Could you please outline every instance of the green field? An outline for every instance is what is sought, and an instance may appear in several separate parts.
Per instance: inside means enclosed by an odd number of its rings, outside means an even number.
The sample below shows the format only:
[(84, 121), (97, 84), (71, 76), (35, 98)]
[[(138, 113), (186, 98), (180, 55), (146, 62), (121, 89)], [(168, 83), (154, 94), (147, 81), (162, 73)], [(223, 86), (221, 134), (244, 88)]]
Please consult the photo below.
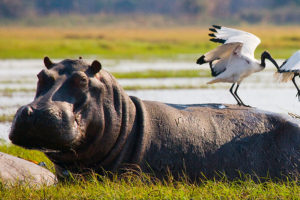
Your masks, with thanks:
[(144, 78), (170, 78), (170, 77), (174, 78), (187, 77), (185, 78), (200, 77), (207, 77), (211, 76), (211, 72), (208, 70), (143, 70), (145, 71), (125, 72), (112, 72), (115, 78), (120, 79), (125, 78), (129, 79)]
[[(113, 175), (113, 179), (105, 176), (98, 176), (94, 175), (87, 180), (77, 180), (71, 183), (60, 183), (54, 186), (48, 187), (44, 186), (40, 188), (33, 188), (25, 185), (17, 184), (13, 186), (8, 186), (0, 182), (0, 199), (9, 199), (13, 200), (18, 199), (300, 199), (300, 189), (299, 182), (294, 180), (276, 181), (268, 180), (255, 181), (245, 176), (241, 179), (230, 181), (224, 177), (219, 180), (203, 180), (198, 183), (191, 182), (184, 178), (180, 181), (175, 180), (170, 176), (166, 181), (160, 181), (155, 179), (149, 175), (145, 174), (135, 175), (131, 174), (127, 174), (122, 176)], [(52, 172), (53, 170), (53, 165), (41, 152), (30, 150), (25, 150), (19, 147), (13, 145), (1, 144), (0, 151), (4, 152), (30, 160), (39, 162), (43, 161)]]
[[(107, 58), (120, 59), (124, 58), (131, 59), (148, 59), (156, 58), (181, 59), (191, 59), (195, 60), (197, 56), (217, 46), (217, 45), (209, 41), (208, 32), (208, 27), (194, 28), (195, 27), (175, 28), (162, 28), (158, 29), (154, 28), (143, 29), (137, 28), (89, 28), (85, 27), (64, 29), (62, 28), (32, 28), (10, 27), (0, 27), (0, 59), (15, 58), (41, 58), (47, 55), (53, 58), (76, 58), (79, 56), (86, 58)], [(256, 26), (254, 27), (236, 27), (255, 34), (261, 38), (262, 42), (259, 46), (256, 52), (256, 56), (260, 56), (261, 52), (267, 49), (276, 58), (288, 58), (292, 53), (300, 48), (300, 27), (294, 26), (274, 27)]]

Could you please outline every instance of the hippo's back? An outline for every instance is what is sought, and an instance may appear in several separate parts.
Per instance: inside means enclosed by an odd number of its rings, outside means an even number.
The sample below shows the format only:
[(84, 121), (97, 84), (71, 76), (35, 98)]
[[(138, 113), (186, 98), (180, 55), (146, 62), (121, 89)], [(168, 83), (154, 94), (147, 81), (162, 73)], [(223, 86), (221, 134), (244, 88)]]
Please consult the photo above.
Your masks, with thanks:
[(175, 176), (183, 172), (187, 173), (190, 177), (195, 178), (200, 177), (202, 172), (207, 177), (212, 177), (218, 172), (224, 172), (230, 177), (235, 177), (239, 175), (239, 172), (253, 174), (264, 177), (269, 175), (276, 177), (283, 175), (294, 175), (299, 173), (300, 169), (300, 136), (299, 121), (292, 119), (291, 117), (263, 111), (253, 108), (249, 108), (231, 105), (213, 104), (187, 105), (165, 104), (157, 102), (144, 101), (146, 125), (152, 128), (146, 129), (145, 144), (146, 148), (144, 156), (145, 166), (158, 175), (164, 176), (167, 170), (171, 171)]

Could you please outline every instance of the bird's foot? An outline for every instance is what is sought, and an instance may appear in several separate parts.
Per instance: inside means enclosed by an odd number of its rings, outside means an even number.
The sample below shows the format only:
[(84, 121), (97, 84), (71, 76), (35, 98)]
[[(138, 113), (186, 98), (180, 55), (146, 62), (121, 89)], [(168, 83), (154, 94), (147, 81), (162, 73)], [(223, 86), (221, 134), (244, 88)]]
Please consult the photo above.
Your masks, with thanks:
[(252, 107), (250, 105), (246, 105), (243, 103), (238, 103), (239, 106), (250, 107)]

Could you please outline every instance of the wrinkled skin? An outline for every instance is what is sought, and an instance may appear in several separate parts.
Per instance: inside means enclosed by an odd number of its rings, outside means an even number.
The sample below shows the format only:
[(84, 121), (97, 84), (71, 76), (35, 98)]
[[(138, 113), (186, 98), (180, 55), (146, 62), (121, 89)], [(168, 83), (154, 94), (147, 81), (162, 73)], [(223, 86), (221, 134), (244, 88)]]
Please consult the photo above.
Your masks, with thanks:
[(13, 143), (24, 147), (43, 151), (55, 165), (58, 177), (63, 177), (66, 169), (75, 174), (83, 174), (93, 171), (101, 174), (105, 170), (115, 172), (120, 172), (137, 167), (143, 171), (155, 174), (158, 178), (163, 178), (170, 172), (177, 178), (184, 172), (192, 181), (204, 175), (208, 178), (214, 177), (217, 172), (225, 172), (230, 179), (239, 176), (239, 172), (266, 177), (299, 176), (300, 166), (300, 133), (299, 122), (290, 117), (239, 106), (214, 104), (182, 105), (167, 104), (149, 101), (142, 101), (135, 97), (129, 97), (119, 85), (111, 74), (101, 69), (100, 62), (94, 61), (90, 66), (81, 60), (65, 60), (57, 64), (53, 63), (46, 57), (44, 61), (47, 68), (38, 75), (39, 79), (36, 96), (33, 102), (19, 109), (14, 119), (9, 137)]

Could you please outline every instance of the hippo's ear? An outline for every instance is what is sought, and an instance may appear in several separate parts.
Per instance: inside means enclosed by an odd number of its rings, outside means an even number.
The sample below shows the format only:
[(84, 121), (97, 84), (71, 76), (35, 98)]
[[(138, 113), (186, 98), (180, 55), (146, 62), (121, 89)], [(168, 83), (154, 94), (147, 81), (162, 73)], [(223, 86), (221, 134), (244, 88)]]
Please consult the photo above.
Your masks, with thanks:
[(101, 69), (102, 67), (100, 62), (96, 60), (94, 60), (91, 65), (90, 68), (93, 74), (94, 74), (98, 73)]
[(44, 63), (47, 69), (50, 69), (54, 64), (50, 59), (50, 58), (46, 56), (45, 58), (44, 56)]

